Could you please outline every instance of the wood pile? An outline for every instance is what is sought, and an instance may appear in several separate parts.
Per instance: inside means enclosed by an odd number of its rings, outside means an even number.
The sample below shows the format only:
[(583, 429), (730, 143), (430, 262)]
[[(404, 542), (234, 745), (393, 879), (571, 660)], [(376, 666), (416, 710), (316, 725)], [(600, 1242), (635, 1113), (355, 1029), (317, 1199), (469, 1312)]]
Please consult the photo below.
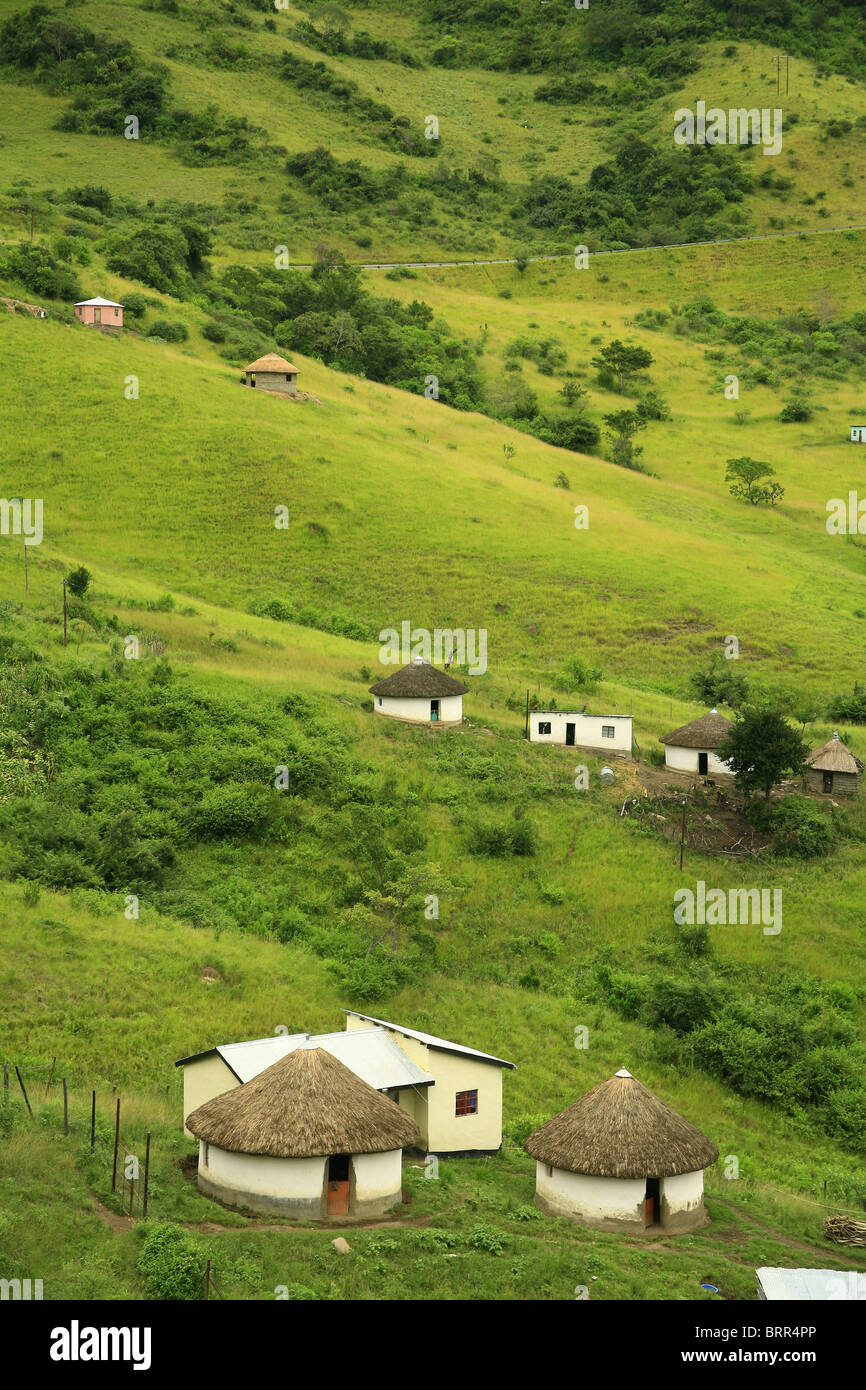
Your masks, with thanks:
[(848, 1216), (838, 1215), (829, 1217), (825, 1220), (823, 1229), (825, 1237), (837, 1243), (858, 1246), (866, 1246), (866, 1221), (858, 1220)]

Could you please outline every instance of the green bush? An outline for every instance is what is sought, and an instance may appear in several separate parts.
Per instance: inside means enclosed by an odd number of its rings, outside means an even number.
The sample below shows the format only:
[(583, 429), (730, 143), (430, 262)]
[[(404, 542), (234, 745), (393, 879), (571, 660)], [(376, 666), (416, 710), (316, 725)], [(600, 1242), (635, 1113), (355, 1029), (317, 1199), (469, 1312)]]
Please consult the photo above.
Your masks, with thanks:
[(195, 1300), (199, 1295), (204, 1276), (204, 1262), (190, 1237), (179, 1227), (167, 1222), (160, 1222), (147, 1230), (138, 1259), (138, 1269), (149, 1297), (162, 1300)]
[(186, 325), (181, 322), (158, 319), (153, 322), (148, 329), (147, 336), (159, 338), (169, 342), (181, 342), (187, 340), (189, 335)]
[(205, 790), (193, 814), (193, 823), (198, 834), (205, 838), (220, 838), (230, 836), (251, 836), (260, 831), (268, 817), (268, 794), (262, 787), (233, 782)]

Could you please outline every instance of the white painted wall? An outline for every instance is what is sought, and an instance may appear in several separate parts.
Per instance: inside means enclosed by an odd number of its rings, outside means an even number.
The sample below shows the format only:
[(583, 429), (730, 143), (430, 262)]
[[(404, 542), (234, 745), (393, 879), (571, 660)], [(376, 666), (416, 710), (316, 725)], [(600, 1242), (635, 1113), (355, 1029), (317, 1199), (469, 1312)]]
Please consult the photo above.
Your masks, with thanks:
[(703, 1202), (703, 1170), (689, 1173), (666, 1177), (660, 1180), (660, 1195), (662, 1202), (666, 1202), (670, 1213), (687, 1212), (701, 1206)]
[[(541, 712), (530, 711), (530, 742), (564, 745), (566, 738), (566, 724), (575, 723), (575, 742), (577, 746), (596, 749), (605, 752), (631, 754), (633, 733), (631, 716), (613, 715), (594, 715), (563, 711)], [(551, 723), (551, 734), (539, 734), (539, 723)], [(603, 737), (602, 726), (614, 727), (614, 738)]]
[(402, 1191), (402, 1149), (397, 1149), (383, 1153), (359, 1155), (353, 1157), (355, 1177), (355, 1200), (360, 1202), (389, 1198)]
[[(430, 713), (431, 703), (430, 698), (373, 696), (375, 712), (406, 721), (427, 724), (431, 723)], [(454, 725), (462, 724), (462, 695), (439, 697), (439, 719), (433, 724)]]
[(320, 1200), (324, 1189), (326, 1157), (301, 1158), (281, 1158), (259, 1155), (242, 1154), (223, 1150), (212, 1144), (208, 1145), (208, 1161), (205, 1165), (205, 1144), (200, 1140), (199, 1171), (203, 1176), (220, 1185), (240, 1192), (278, 1198), (312, 1199)]
[(708, 754), (708, 775), (732, 775), (729, 765), (718, 758), (714, 751), (706, 749), (685, 748), (675, 745), (665, 744), (665, 765), (673, 769), (698, 774), (698, 758), (700, 751)]
[(539, 1196), (563, 1213), (576, 1215), (589, 1220), (610, 1220), (633, 1221), (642, 1228), (644, 1224), (645, 1179), (606, 1178), (577, 1174), (554, 1168), (551, 1175), (547, 1165), (537, 1161), (536, 1170), (536, 1190)]

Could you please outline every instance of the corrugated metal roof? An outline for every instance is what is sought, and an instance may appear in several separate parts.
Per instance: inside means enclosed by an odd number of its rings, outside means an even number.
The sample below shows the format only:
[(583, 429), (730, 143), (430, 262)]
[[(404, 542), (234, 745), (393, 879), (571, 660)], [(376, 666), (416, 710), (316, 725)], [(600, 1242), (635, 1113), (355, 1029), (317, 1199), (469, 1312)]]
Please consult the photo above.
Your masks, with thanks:
[[(472, 1057), (511, 1069), (516, 1069), (516, 1065), (487, 1053), (452, 1042), (446, 1039), (369, 1016), (350, 1009), (344, 1009), (343, 1012), (414, 1039), (434, 1049)], [(354, 1030), (350, 1037), (361, 1030)]]
[(851, 1270), (846, 1271), (803, 1268), (790, 1269), (773, 1267), (762, 1267), (757, 1270), (760, 1297), (766, 1300), (844, 1301), (849, 1300), (866, 1301), (866, 1274)]
[(367, 1030), (344, 1031), (321, 1035), (282, 1035), (218, 1046), (214, 1049), (242, 1082), (247, 1082), (271, 1065), (295, 1050), (321, 1047), (335, 1057), (363, 1080), (378, 1090), (393, 1089), (415, 1085), (425, 1086), (433, 1083), (433, 1078), (414, 1063), (383, 1028), (374, 1028)]
[(89, 306), (112, 307), (122, 308), (124, 306), (118, 302), (112, 301), (98, 295), (97, 297), (82, 301), (76, 302), (75, 307)]

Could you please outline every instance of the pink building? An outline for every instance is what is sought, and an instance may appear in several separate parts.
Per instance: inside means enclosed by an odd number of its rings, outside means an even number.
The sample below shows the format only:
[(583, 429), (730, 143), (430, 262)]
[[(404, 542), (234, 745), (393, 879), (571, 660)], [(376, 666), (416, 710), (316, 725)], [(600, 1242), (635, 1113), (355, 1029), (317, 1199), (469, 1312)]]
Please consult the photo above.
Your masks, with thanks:
[(96, 326), (103, 331), (112, 332), (119, 331), (123, 325), (123, 305), (106, 299), (101, 296), (75, 303), (75, 314), (80, 323)]

